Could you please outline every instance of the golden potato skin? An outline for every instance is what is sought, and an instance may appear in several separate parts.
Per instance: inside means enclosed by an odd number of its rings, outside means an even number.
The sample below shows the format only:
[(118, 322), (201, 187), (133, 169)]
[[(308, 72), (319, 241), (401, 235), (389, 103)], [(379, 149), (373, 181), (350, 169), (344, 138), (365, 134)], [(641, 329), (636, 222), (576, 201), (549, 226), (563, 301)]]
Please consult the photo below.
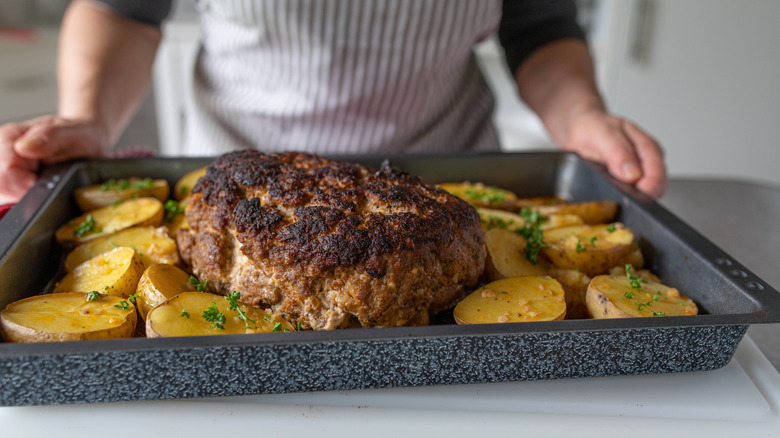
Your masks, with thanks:
[(71, 272), (67, 274), (54, 288), (54, 292), (76, 291), (86, 293), (94, 290), (103, 294), (126, 298), (135, 293), (140, 278), (144, 271), (144, 266), (134, 249), (127, 247), (119, 247), (89, 260), (79, 265)]
[[(274, 331), (274, 327), (278, 325), (278, 331), (295, 331), (290, 323), (278, 316), (264, 310), (242, 305), (241, 307), (254, 322), (248, 325), (237, 317), (237, 312), (230, 310), (228, 302), (224, 296), (201, 292), (182, 292), (169, 300), (165, 303), (154, 308), (147, 314), (146, 323), (146, 337), (196, 336), (230, 334), (268, 333)], [(206, 320), (203, 316), (203, 312), (213, 304), (217, 305), (218, 311), (225, 315), (224, 329), (217, 328), (214, 323)]]
[(107, 236), (100, 237), (89, 241), (77, 247), (67, 255), (64, 263), (65, 271), (70, 272), (77, 266), (85, 261), (109, 251), (120, 246), (130, 247), (136, 250), (145, 267), (160, 263), (177, 265), (181, 263), (178, 252), (176, 242), (170, 237), (162, 227), (143, 226), (141, 227), (132, 227)]
[(145, 320), (147, 315), (150, 310), (182, 292), (191, 291), (195, 291), (195, 287), (189, 281), (190, 275), (182, 270), (174, 266), (166, 264), (155, 264), (146, 269), (138, 282), (136, 304), (141, 318)]
[(545, 216), (556, 215), (574, 215), (579, 216), (583, 220), (585, 224), (601, 224), (608, 223), (614, 220), (618, 210), (617, 202), (605, 200), (601, 201), (593, 201), (577, 203), (564, 203), (552, 205), (542, 205), (530, 207)]
[(163, 204), (155, 198), (139, 198), (125, 201), (118, 204), (100, 208), (72, 219), (58, 229), (55, 234), (56, 241), (65, 248), (73, 248), (78, 245), (97, 238), (115, 233), (124, 229), (136, 226), (144, 226), (148, 225), (156, 227), (161, 225), (163, 218)]
[(515, 210), (515, 204), (517, 200), (517, 196), (511, 191), (493, 186), (488, 186), (482, 183), (461, 182), (455, 183), (441, 183), (438, 186), (453, 195), (467, 202), (475, 207), (506, 210)]
[(544, 231), (544, 242), (549, 246), (541, 250), (555, 266), (567, 269), (577, 269), (590, 276), (602, 274), (625, 259), (634, 248), (633, 243), (634, 236), (631, 230), (619, 223), (613, 224), (587, 225), (563, 227)]
[(527, 245), (526, 241), (521, 235), (506, 229), (493, 229), (485, 232), (485, 242), (489, 256), (487, 260), (484, 275), (487, 281), (494, 281), (506, 277), (529, 276), (542, 276), (547, 275), (548, 262), (540, 258), (535, 265), (527, 259), (524, 249)]
[(490, 283), (476, 290), (458, 303), (453, 311), (456, 324), (474, 324), (563, 320), (566, 314), (566, 305), (562, 286), (554, 279), (547, 277), (526, 276), (504, 278)]
[(660, 283), (654, 283), (642, 281), (639, 288), (632, 287), (631, 280), (626, 276), (609, 276), (605, 275), (593, 278), (586, 293), (586, 303), (590, 316), (595, 319), (694, 315), (698, 314), (698, 307), (691, 299), (679, 293), (677, 289), (666, 286)]
[(586, 304), (586, 294), (591, 278), (585, 274), (577, 270), (571, 269), (563, 269), (555, 267), (551, 267), (548, 275), (560, 282), (564, 290), (567, 310), (566, 311), (566, 319), (587, 319), (589, 315)]
[(0, 313), (0, 332), (5, 342), (35, 343), (127, 338), (132, 336), (136, 325), (136, 313), (134, 305), (119, 297), (100, 295), (97, 301), (89, 301), (85, 293), (77, 292), (66, 292), (54, 294), (34, 296), (11, 303)]
[(141, 198), (148, 197), (155, 198), (163, 202), (168, 198), (170, 189), (167, 181), (160, 179), (155, 180), (134, 177), (123, 180), (114, 181), (77, 188), (74, 195), (77, 204), (83, 212), (88, 212), (99, 208), (113, 205), (115, 202), (122, 201), (134, 198)]
[(202, 176), (205, 176), (207, 167), (201, 167), (203, 168), (196, 169), (188, 173), (179, 180), (177, 182), (174, 187), (173, 198), (178, 201), (185, 199), (190, 193), (193, 187)]

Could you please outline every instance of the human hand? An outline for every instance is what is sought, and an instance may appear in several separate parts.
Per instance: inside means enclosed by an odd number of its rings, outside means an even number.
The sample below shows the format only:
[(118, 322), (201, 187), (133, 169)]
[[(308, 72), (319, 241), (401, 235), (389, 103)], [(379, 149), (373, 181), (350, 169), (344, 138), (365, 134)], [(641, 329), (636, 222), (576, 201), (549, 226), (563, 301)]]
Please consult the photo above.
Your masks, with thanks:
[(99, 157), (103, 155), (107, 136), (104, 130), (98, 123), (89, 121), (68, 120), (57, 116), (46, 116), (18, 123), (11, 123), (0, 126), (0, 204), (18, 202), (21, 198), (33, 185), (37, 178), (37, 171), (41, 164), (48, 164), (81, 157)]
[(570, 123), (567, 137), (563, 145), (563, 149), (577, 153), (584, 158), (605, 164), (610, 174), (620, 181), (631, 184), (641, 191), (655, 198), (659, 198), (665, 193), (667, 181), (666, 169), (661, 148), (654, 139), (630, 121), (610, 115), (600, 110), (590, 110), (575, 116)]

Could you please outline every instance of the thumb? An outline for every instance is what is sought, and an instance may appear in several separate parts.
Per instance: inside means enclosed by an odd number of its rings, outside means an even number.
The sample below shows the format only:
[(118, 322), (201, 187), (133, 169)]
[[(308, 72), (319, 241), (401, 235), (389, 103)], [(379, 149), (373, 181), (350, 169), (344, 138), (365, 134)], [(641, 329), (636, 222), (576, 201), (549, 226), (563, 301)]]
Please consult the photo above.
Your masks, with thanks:
[(80, 157), (98, 157), (103, 155), (104, 135), (96, 124), (89, 122), (64, 122), (42, 125), (34, 125), (14, 142), (14, 150), (21, 157), (40, 160), (45, 163), (52, 163)]

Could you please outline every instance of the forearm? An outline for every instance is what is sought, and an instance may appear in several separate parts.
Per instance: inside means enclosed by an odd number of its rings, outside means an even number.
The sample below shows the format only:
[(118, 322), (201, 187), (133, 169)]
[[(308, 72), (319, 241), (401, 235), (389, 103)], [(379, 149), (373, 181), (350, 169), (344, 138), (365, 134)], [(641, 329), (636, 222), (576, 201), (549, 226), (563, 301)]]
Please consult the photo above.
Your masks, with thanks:
[(548, 44), (538, 49), (520, 66), (515, 74), (515, 78), (520, 95), (528, 105), (540, 118), (555, 142), (562, 146), (566, 144), (571, 123), (578, 115), (591, 110), (605, 111), (604, 104), (595, 84), (593, 65), (588, 49), (583, 40), (567, 39)]
[(59, 101), (59, 115), (67, 119), (97, 122), (105, 131), (105, 148), (114, 143), (139, 106), (149, 86), (155, 54), (162, 35), (158, 28), (140, 23), (121, 17), (103, 5), (84, 0), (76, 0), (70, 6), (63, 20), (60, 38), (58, 69)]

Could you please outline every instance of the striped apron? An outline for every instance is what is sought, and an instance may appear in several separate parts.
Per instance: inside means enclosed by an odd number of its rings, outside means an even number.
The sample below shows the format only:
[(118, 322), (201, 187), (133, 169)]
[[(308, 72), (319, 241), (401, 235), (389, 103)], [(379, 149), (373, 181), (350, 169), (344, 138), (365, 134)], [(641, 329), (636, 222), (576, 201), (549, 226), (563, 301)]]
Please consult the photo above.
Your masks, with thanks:
[(496, 32), (501, 16), (500, 0), (223, 0), (199, 2), (203, 38), (195, 66), (192, 95), (181, 150), (163, 152), (176, 155), (211, 155), (248, 147), (268, 152), (291, 150), (319, 153), (404, 153), (499, 149), (491, 118), (494, 100), (471, 51), (474, 45)]

